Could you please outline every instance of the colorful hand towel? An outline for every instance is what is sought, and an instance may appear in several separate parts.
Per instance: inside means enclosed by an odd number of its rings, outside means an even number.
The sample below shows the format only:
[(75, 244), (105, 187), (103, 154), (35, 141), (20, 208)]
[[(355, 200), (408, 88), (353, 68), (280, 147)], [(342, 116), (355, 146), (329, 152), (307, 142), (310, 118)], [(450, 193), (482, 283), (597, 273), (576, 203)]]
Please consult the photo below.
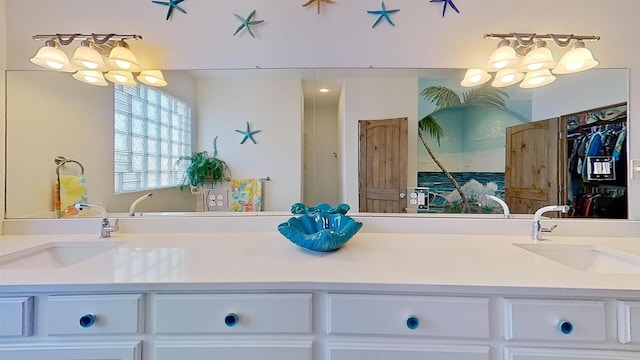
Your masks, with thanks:
[(65, 175), (61, 174), (58, 178), (58, 184), (56, 184), (56, 193), (54, 199), (55, 203), (54, 208), (59, 217), (70, 217), (76, 215), (78, 212), (74, 205), (79, 202), (83, 203), (87, 203), (87, 190), (84, 175)]
[(253, 178), (251, 179), (231, 179), (231, 186), (229, 206), (231, 211), (240, 212), (251, 212), (262, 211), (263, 207), (262, 194), (262, 180)]

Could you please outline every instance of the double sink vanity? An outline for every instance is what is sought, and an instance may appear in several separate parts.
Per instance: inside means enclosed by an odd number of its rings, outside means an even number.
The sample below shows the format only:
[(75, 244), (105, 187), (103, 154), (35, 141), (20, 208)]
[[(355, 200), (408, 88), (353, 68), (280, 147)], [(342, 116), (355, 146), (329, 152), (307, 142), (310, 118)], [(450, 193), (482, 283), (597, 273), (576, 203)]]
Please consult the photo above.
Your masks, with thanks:
[[(560, 224), (548, 240), (535, 243), (531, 240), (531, 218), (489, 219), (351, 215), (365, 225), (345, 246), (334, 252), (322, 253), (308, 251), (294, 245), (274, 229), (290, 216), (285, 215), (219, 216), (174, 220), (158, 217), (120, 219), (120, 230), (107, 239), (99, 239), (99, 218), (64, 221), (59, 233), (19, 234), (23, 221), (6, 220), (0, 256), (0, 359), (107, 359), (130, 360), (209, 359), (347, 360), (362, 359), (542, 360), (587, 359), (627, 360), (640, 358), (640, 249), (637, 222), (605, 221), (587, 226), (579, 220), (543, 220), (544, 225)], [(38, 219), (38, 227), (46, 230), (51, 220)]]

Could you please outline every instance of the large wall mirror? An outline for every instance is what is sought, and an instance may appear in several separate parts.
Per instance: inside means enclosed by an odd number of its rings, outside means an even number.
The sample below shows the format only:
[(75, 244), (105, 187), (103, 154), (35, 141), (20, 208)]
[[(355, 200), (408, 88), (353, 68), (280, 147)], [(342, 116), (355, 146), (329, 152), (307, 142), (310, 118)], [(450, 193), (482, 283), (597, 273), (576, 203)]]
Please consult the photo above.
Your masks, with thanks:
[[(265, 179), (262, 196), (264, 210), (268, 212), (288, 212), (292, 203), (348, 203), (356, 212), (359, 205), (359, 122), (402, 118), (407, 122), (406, 187), (420, 186), (423, 173), (438, 172), (417, 137), (418, 120), (434, 111), (436, 106), (419, 94), (425, 87), (444, 86), (463, 96), (469, 90), (459, 86), (464, 69), (351, 69), (324, 68), (316, 69), (165, 70), (168, 86), (159, 90), (185, 101), (192, 110), (192, 150), (212, 152), (215, 138), (219, 157), (228, 163), (234, 178)], [(55, 157), (62, 156), (83, 163), (88, 202), (105, 207), (110, 213), (127, 214), (132, 202), (145, 193), (154, 192), (152, 198), (139, 204), (138, 210), (146, 214), (207, 215), (200, 197), (189, 190), (175, 187), (114, 194), (114, 86), (95, 87), (80, 83), (67, 74), (44, 71), (8, 71), (6, 85), (7, 110), (6, 175), (6, 218), (54, 218), (53, 205), (56, 170)], [(451, 172), (504, 173), (505, 157), (504, 133), (507, 127), (628, 102), (628, 69), (596, 69), (587, 72), (559, 77), (555, 83), (538, 89), (526, 90), (515, 87), (507, 88), (506, 106), (511, 120), (488, 114), (482, 121), (444, 124), (446, 131), (440, 145), (436, 149), (445, 165)], [(256, 132), (251, 140), (242, 142), (246, 128)], [(220, 186), (229, 189), (228, 182)]]

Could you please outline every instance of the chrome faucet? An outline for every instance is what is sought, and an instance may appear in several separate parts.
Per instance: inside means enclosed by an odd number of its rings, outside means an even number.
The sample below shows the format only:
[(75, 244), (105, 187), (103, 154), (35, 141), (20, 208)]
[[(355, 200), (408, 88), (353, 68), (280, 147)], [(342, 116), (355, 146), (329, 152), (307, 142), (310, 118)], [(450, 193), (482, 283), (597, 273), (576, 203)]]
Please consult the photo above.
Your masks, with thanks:
[[(153, 195), (153, 193), (148, 193), (139, 197), (135, 200), (132, 203), (129, 210), (129, 216), (134, 217), (135, 215), (135, 209), (138, 204), (143, 201), (152, 197)], [(142, 214), (139, 215), (142, 216)]]
[(115, 224), (112, 226), (109, 221), (106, 209), (100, 206), (87, 204), (83, 203), (77, 203), (73, 206), (79, 211), (88, 209), (92, 209), (96, 210), (100, 213), (102, 217), (101, 226), (100, 238), (107, 238), (111, 237), (111, 232), (115, 232), (119, 231), (119, 221), (120, 220), (116, 219)]
[(571, 208), (567, 205), (552, 205), (550, 206), (545, 206), (537, 210), (534, 214), (532, 237), (533, 242), (537, 242), (541, 240), (541, 233), (544, 232), (550, 233), (558, 226), (555, 225), (551, 228), (545, 228), (541, 227), (541, 218), (544, 213), (552, 211), (559, 211), (563, 213), (567, 213)]
[(485, 195), (486, 199), (492, 200), (496, 202), (502, 207), (503, 213), (504, 218), (511, 218), (510, 210), (506, 202), (497, 196), (487, 194)]

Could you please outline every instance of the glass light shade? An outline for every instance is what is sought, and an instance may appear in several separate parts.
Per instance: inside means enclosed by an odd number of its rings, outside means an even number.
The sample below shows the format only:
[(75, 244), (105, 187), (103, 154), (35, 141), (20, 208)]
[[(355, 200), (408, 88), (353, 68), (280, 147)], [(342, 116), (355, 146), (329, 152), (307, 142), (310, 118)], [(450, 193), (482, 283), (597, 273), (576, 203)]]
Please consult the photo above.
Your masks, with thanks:
[(590, 69), (597, 66), (599, 62), (595, 60), (590, 50), (584, 47), (583, 41), (579, 41), (574, 45), (573, 49), (564, 54), (558, 63), (558, 65), (551, 71), (555, 74), (565, 74), (574, 73)]
[(546, 43), (543, 41), (539, 41), (541, 42), (536, 43), (536, 47), (534, 48), (527, 54), (518, 68), (519, 71), (533, 71), (545, 69), (550, 69), (555, 67), (556, 63), (553, 58), (551, 50), (546, 47)]
[(122, 70), (132, 72), (140, 72), (141, 68), (138, 64), (137, 58), (135, 56), (126, 46), (125, 42), (120, 42), (118, 46), (114, 47), (111, 51), (107, 60), (107, 63), (111, 69)]
[(494, 87), (504, 87), (512, 85), (521, 81), (525, 76), (525, 74), (517, 71), (516, 69), (505, 69), (497, 72), (493, 81), (491, 84)]
[(35, 56), (30, 59), (33, 64), (52, 70), (67, 72), (74, 72), (75, 68), (70, 63), (68, 57), (62, 50), (58, 49), (53, 41), (47, 41), (44, 46), (39, 49)]
[(486, 71), (487, 70), (474, 68), (475, 69), (468, 69), (465, 74), (464, 78), (460, 84), (464, 87), (471, 87), (481, 85), (485, 83), (491, 79), (491, 75)]
[(104, 71), (108, 69), (103, 59), (102, 55), (96, 50), (89, 45), (87, 41), (82, 41), (81, 46), (75, 50), (71, 60), (72, 65), (79, 69), (94, 70)]
[(73, 74), (72, 77), (80, 81), (91, 85), (102, 86), (106, 86), (108, 85), (103, 76), (102, 72), (94, 70), (80, 70)]
[(119, 70), (111, 70), (104, 75), (106, 79), (116, 84), (127, 86), (136, 86), (136, 82), (131, 72)]
[(161, 71), (159, 70), (143, 70), (139, 75), (135, 78), (142, 83), (150, 86), (161, 87), (168, 85), (165, 80)]
[(507, 68), (513, 67), (517, 64), (519, 60), (516, 53), (515, 49), (510, 45), (509, 41), (505, 39), (500, 42), (497, 49), (493, 51), (489, 59), (489, 63), (486, 68), (486, 70), (491, 71), (496, 71)]
[(519, 86), (522, 88), (528, 88), (526, 89), (540, 87), (551, 83), (555, 81), (556, 77), (551, 73), (549, 69), (544, 69), (528, 72), (522, 81)]

